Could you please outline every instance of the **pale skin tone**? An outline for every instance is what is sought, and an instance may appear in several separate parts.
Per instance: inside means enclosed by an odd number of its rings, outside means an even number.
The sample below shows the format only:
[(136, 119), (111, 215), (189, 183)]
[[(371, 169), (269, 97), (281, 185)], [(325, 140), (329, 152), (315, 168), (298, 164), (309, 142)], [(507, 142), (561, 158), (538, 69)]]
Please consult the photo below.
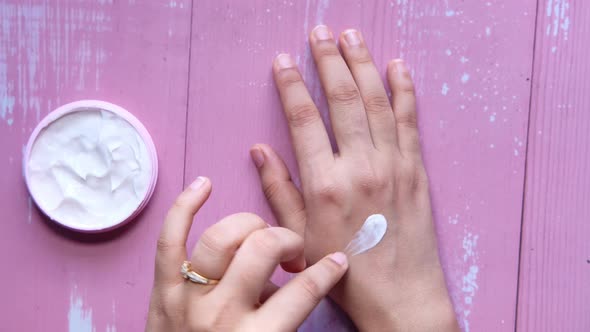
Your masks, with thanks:
[[(402, 60), (393, 60), (388, 64), (386, 78), (393, 96), (390, 100), (360, 32), (348, 29), (339, 36), (338, 44), (329, 28), (319, 25), (310, 34), (310, 46), (329, 107), (330, 119), (337, 147), (337, 152), (332, 149), (325, 126), (292, 58), (285, 54), (278, 55), (273, 65), (274, 76), (288, 124), (300, 174), (301, 188), (296, 187), (283, 161), (268, 145), (256, 144), (250, 152), (260, 175), (262, 188), (281, 228), (257, 229), (222, 247), (227, 251), (222, 261), (230, 267), (211, 269), (197, 260), (210, 260), (194, 254), (204, 246), (197, 243), (192, 259), (199, 272), (211, 278), (224, 278), (218, 286), (200, 286), (178, 280), (178, 270), (184, 259), (184, 244), (193, 214), (204, 200), (195, 198), (193, 204), (176, 203), (166, 220), (156, 261), (156, 276), (148, 325), (173, 328), (184, 322), (214, 317), (220, 329), (195, 328), (190, 331), (252, 329), (273, 331), (294, 330), (320, 298), (327, 293), (348, 314), (360, 331), (459, 331), (439, 260), (428, 189), (428, 181), (421, 156), (414, 89), (410, 73)], [(306, 264), (311, 266), (273, 295), (268, 295), (275, 289), (266, 282), (270, 274), (258, 275), (255, 290), (245, 290), (242, 279), (227, 276), (237, 260), (243, 256), (252, 235), (270, 231), (292, 238), (292, 247), (279, 249), (267, 266), (280, 263), (288, 271), (301, 271)], [(368, 216), (379, 213), (388, 219), (388, 230), (381, 242), (368, 252), (348, 258), (344, 264), (336, 264), (330, 255), (343, 249)], [(229, 311), (223, 295), (240, 299), (242, 293), (249, 293), (249, 311)], [(269, 329), (267, 318), (286, 322), (274, 329)], [(251, 215), (238, 215), (234, 224), (249, 223), (241, 220), (256, 218)], [(272, 299), (289, 291), (293, 292), (275, 301), (284, 305), (267, 305)], [(306, 300), (297, 300), (297, 288), (308, 295)], [(253, 249), (247, 257), (253, 261), (260, 252)], [(175, 283), (164, 282), (163, 275), (168, 273)], [(180, 213), (182, 222), (174, 211), (183, 207), (188, 211)], [(217, 229), (216, 238), (224, 238)], [(227, 288), (217, 292), (224, 282)], [(172, 243), (166, 239), (174, 233)], [(203, 287), (214, 287), (206, 292)]]
[[(192, 251), (191, 257), (187, 259), (185, 243), (195, 214), (207, 199), (211, 191), (211, 182), (201, 176), (179, 196), (167, 215), (157, 246), (155, 279), (152, 294), (146, 331), (295, 331), (313, 309), (345, 273), (348, 267), (347, 257), (339, 252), (328, 255), (307, 269), (303, 251), (304, 245), (303, 238), (291, 230), (280, 227), (270, 227), (256, 215), (245, 213), (228, 216), (206, 230)], [(216, 285), (201, 285), (187, 281), (181, 276), (179, 268), (186, 259), (191, 260), (192, 268), (208, 278), (222, 280)], [(280, 289), (268, 281), (279, 263), (288, 272), (300, 273)]]

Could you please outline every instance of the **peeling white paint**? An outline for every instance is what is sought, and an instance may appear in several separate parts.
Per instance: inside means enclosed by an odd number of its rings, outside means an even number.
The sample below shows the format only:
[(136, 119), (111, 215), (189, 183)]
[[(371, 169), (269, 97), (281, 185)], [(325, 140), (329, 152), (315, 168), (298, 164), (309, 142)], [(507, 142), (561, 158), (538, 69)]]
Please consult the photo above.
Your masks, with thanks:
[(463, 265), (465, 270), (464, 274), (461, 278), (462, 303), (457, 304), (464, 331), (469, 332), (470, 330), (469, 317), (472, 312), (474, 304), (474, 299), (476, 295), (478, 288), (477, 280), (480, 269), (477, 263), (478, 259), (477, 244), (479, 237), (478, 235), (466, 231), (462, 241), (463, 255)]
[(450, 89), (447, 83), (445, 83), (447, 82), (443, 83), (441, 90), (442, 95), (445, 95), (446, 96), (450, 90)]
[(546, 32), (547, 36), (551, 36), (555, 37), (562, 36), (563, 40), (567, 41), (568, 39), (569, 29), (571, 24), (570, 20), (569, 13), (570, 4), (568, 0), (547, 0), (546, 9), (546, 16), (552, 19), (547, 23)]
[(468, 82), (470, 78), (470, 75), (468, 73), (464, 73), (461, 77), (461, 82), (464, 84)]
[(92, 308), (85, 308), (83, 300), (77, 293), (77, 286), (74, 286), (71, 292), (70, 297), (70, 306), (68, 314), (68, 320), (69, 332), (95, 332), (96, 330), (93, 325), (92, 320)]
[[(50, 109), (52, 101), (42, 97), (49, 87), (53, 92), (59, 92), (65, 86), (73, 86), (79, 90), (99, 89), (100, 78), (107, 55), (102, 45), (104, 38), (100, 38), (100, 33), (109, 32), (112, 28), (110, 10), (101, 7), (111, 5), (114, 0), (99, 0), (100, 6), (92, 8), (81, 7), (76, 10), (67, 6), (50, 6), (46, 4), (16, 3), (18, 4), (0, 3), (1, 30), (0, 35), (0, 119), (10, 126), (16, 121), (29, 122), (29, 114), (34, 114), (35, 120), (40, 121), (42, 110)], [(58, 94), (54, 102), (60, 103)]]

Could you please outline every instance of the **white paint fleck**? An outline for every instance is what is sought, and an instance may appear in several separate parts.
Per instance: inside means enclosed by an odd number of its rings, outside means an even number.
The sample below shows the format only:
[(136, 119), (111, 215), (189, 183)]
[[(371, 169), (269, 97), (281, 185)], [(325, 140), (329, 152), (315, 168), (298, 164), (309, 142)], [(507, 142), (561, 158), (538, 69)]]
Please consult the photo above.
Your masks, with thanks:
[(446, 48), (445, 53), (447, 56), (451, 56), (452, 55), (452, 51), (449, 49), (447, 49)]
[(75, 285), (71, 292), (70, 297), (70, 306), (68, 314), (68, 318), (69, 332), (96, 332), (92, 322), (92, 309), (88, 308), (84, 308), (83, 301), (81, 297), (77, 295), (77, 288)]
[(450, 90), (450, 89), (447, 83), (445, 83), (447, 82), (443, 83), (441, 91), (442, 95), (445, 95), (446, 96)]
[(453, 10), (449, 9), (445, 11), (445, 16), (450, 17), (455, 16), (456, 12)]
[(468, 82), (470, 78), (470, 75), (468, 73), (464, 73), (461, 78), (461, 82), (464, 84)]
[(478, 289), (477, 279), (480, 269), (477, 264), (478, 258), (477, 247), (478, 235), (466, 231), (465, 235), (462, 242), (463, 254), (463, 261), (462, 265), (467, 269), (461, 279), (461, 290), (463, 298), (463, 302), (457, 304), (460, 311), (462, 326), (463, 324), (464, 331), (469, 332), (469, 317), (473, 309), (475, 296)]
[(491, 149), (495, 148), (495, 146), (492, 142), (489, 146)]
[(448, 223), (454, 225), (456, 225), (458, 223), (459, 219), (459, 215), (457, 214), (453, 215), (455, 216), (448, 216)]
[(464, 64), (466, 63), (470, 60), (464, 56), (463, 55), (460, 59), (460, 61), (463, 65)]
[(487, 37), (488, 35), (488, 38), (491, 34), (491, 29), (490, 27), (486, 27), (485, 29), (485, 33)]
[(489, 122), (493, 122), (492, 123), (496, 121), (496, 114), (495, 112), (493, 113), (489, 116)]
[(514, 149), (514, 156), (518, 156), (519, 155), (519, 151), (516, 149)]
[(571, 23), (570, 21), (569, 12), (570, 5), (568, 0), (547, 0), (546, 11), (546, 16), (550, 18), (549, 22), (546, 27), (546, 32), (547, 36), (557, 37), (562, 34), (563, 40), (568, 41), (569, 28)]

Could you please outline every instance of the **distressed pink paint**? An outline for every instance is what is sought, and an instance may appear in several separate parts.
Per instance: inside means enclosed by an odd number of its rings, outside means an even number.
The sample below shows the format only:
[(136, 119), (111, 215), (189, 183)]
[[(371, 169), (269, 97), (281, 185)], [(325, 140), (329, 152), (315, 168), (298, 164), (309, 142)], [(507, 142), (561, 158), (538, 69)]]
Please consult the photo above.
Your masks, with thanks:
[[(292, 171), (296, 169), (286, 127), (271, 76), (270, 62), (279, 52), (288, 52), (297, 57), (307, 83), (325, 116), (327, 112), (306, 42), (307, 32), (320, 22), (331, 26), (337, 34), (350, 26), (361, 29), (381, 70), (390, 58), (403, 57), (411, 66), (417, 87), (421, 130), (444, 266), (457, 312), (465, 331), (513, 331), (515, 323), (520, 235), (535, 27), (539, 44), (546, 26), (535, 26), (536, 1), (410, 1), (335, 1), (323, 0), (289, 1), (171, 0), (27, 1), (9, 0), (0, 4), (0, 165), (4, 175), (0, 179), (0, 208), (3, 225), (0, 244), (3, 278), (0, 284), (3, 329), (12, 330), (66, 330), (74, 324), (68, 312), (81, 313), (84, 325), (91, 312), (91, 327), (99, 331), (135, 331), (143, 329), (151, 283), (155, 242), (164, 214), (178, 192), (199, 174), (211, 177), (215, 192), (196, 220), (189, 242), (191, 246), (206, 227), (228, 213), (252, 211), (274, 222), (260, 189), (247, 149), (256, 142), (270, 142), (285, 158)], [(136, 115), (149, 128), (160, 156), (160, 179), (151, 203), (138, 219), (114, 233), (93, 236), (76, 234), (60, 229), (42, 218), (29, 199), (21, 175), (22, 149), (31, 131), (42, 116), (61, 104), (78, 99), (102, 99), (121, 105)], [(303, 330), (350, 330), (350, 324), (326, 302), (305, 324)], [(545, 229), (533, 227), (535, 214), (526, 212), (524, 244), (536, 248), (548, 245), (535, 237)], [(527, 299), (544, 288), (527, 274), (521, 274), (521, 299)], [(518, 326), (527, 328), (540, 311), (521, 308)], [(541, 60), (561, 65), (537, 50), (535, 75), (545, 67)], [(529, 171), (535, 171), (534, 164), (553, 157), (538, 152), (529, 162)], [(533, 116), (534, 130), (549, 131), (555, 128)], [(522, 266), (538, 271), (532, 255), (522, 255)], [(583, 267), (575, 266), (573, 278), (584, 281)], [(581, 36), (572, 18), (569, 37)], [(571, 310), (567, 319), (581, 319), (582, 310)], [(527, 197), (537, 191), (536, 182), (527, 183)], [(582, 227), (582, 222), (568, 226), (573, 234)], [(528, 137), (531, 143), (540, 141), (531, 130)], [(278, 273), (275, 279), (283, 283), (289, 276)], [(555, 274), (551, 280), (565, 281), (564, 274)], [(533, 199), (527, 209), (541, 209)], [(569, 242), (582, 250), (583, 240)], [(577, 163), (576, 155), (570, 155), (569, 166)], [(584, 217), (577, 209), (568, 217)], [(548, 168), (540, 177), (555, 176)], [(537, 15), (546, 15), (546, 6), (541, 6)], [(551, 259), (543, 272), (552, 271)], [(569, 207), (555, 204), (555, 211)], [(539, 24), (554, 24), (549, 18)], [(535, 101), (544, 94), (535, 91)], [(538, 303), (549, 298), (533, 298)], [(588, 16), (588, 9), (577, 14)]]
[(581, 0), (573, 1), (542, 2), (537, 27), (531, 121), (529, 128), (529, 140), (524, 219), (520, 267), (518, 314), (518, 329), (524, 331), (590, 331), (590, 317), (588, 313), (590, 306), (590, 209), (589, 202), (590, 175), (589, 142), (590, 122), (588, 88), (590, 81), (590, 66), (588, 60), (590, 21), (590, 2)]

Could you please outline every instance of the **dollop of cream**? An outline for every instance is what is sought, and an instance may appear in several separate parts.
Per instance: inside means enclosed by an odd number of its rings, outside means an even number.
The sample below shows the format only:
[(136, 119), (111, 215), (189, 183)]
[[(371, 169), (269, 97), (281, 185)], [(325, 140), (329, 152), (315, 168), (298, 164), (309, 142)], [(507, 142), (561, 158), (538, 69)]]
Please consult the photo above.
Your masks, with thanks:
[(344, 250), (344, 253), (350, 256), (358, 255), (371, 249), (381, 241), (387, 230), (387, 219), (381, 214), (375, 214), (368, 217), (360, 229), (349, 243)]
[(67, 114), (52, 122), (40, 132), (33, 145), (27, 165), (30, 192), (37, 204), (53, 219), (70, 226), (77, 225), (81, 228), (105, 228), (121, 222), (131, 216), (142, 202), (150, 186), (153, 166), (146, 144), (134, 127), (123, 118), (111, 112), (98, 109), (87, 109)]

